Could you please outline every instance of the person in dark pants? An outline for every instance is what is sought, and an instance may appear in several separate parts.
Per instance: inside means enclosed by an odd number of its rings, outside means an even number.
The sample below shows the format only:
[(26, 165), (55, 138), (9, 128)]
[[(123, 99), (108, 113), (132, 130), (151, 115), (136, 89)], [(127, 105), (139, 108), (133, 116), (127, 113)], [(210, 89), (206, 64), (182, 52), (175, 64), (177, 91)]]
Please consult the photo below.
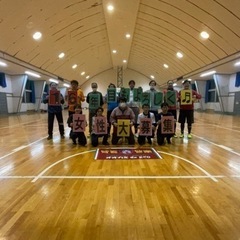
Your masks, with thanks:
[(138, 140), (139, 145), (144, 145), (146, 141), (146, 137), (149, 144), (152, 144), (152, 142), (151, 138), (153, 138), (156, 124), (155, 122), (155, 118), (154, 114), (149, 111), (150, 107), (148, 104), (143, 104), (142, 106), (143, 112), (138, 115), (138, 119), (137, 121), (138, 127), (140, 124), (140, 120), (145, 118), (149, 118), (151, 119), (152, 127), (152, 135), (150, 136), (145, 136), (140, 134), (142, 133), (139, 133)]
[[(50, 105), (53, 103), (50, 103), (50, 97), (49, 93), (43, 101), (44, 104), (48, 103), (48, 135), (47, 140), (51, 140), (53, 135), (54, 117), (56, 116), (58, 122), (59, 130), (62, 140), (64, 137), (64, 128), (62, 110), (62, 104), (64, 104), (64, 99), (62, 94), (57, 93), (60, 99), (59, 98), (59, 103), (54, 103), (54, 105)], [(55, 91), (57, 91), (57, 84), (52, 82), (51, 84), (50, 82), (50, 90)]]
[(174, 134), (163, 134), (162, 131), (161, 127), (162, 123), (162, 121), (161, 121), (163, 116), (173, 116), (173, 114), (172, 113), (168, 111), (168, 104), (166, 103), (162, 103), (161, 106), (162, 112), (158, 114), (158, 119), (159, 119), (157, 123), (158, 126), (157, 131), (157, 139), (158, 145), (164, 145), (165, 141), (165, 137), (167, 139), (167, 143), (170, 144), (171, 144), (171, 138), (172, 138)]
[(134, 124), (135, 120), (135, 115), (132, 109), (128, 107), (126, 101), (127, 101), (126, 98), (122, 97), (120, 97), (119, 100), (119, 106), (115, 108), (112, 112), (111, 117), (110, 115), (110, 120), (113, 126), (114, 126), (113, 130), (112, 139), (112, 144), (115, 145), (116, 145), (121, 137), (118, 137), (117, 134), (117, 128), (119, 127), (117, 123), (118, 121), (118, 119), (129, 119), (130, 121), (130, 136), (125, 138), (128, 140), (128, 144), (132, 144), (131, 145), (135, 144), (135, 141), (133, 133), (131, 128)]
[(103, 111), (104, 111), (102, 107), (100, 107), (96, 109), (96, 111), (95, 115), (92, 119), (92, 123), (93, 129), (91, 135), (91, 142), (93, 147), (97, 147), (99, 143), (98, 144), (98, 139), (101, 137), (103, 137), (102, 144), (105, 145), (109, 145), (108, 140), (107, 142), (108, 136), (108, 134), (96, 134), (94, 130), (94, 127), (96, 123), (95, 118), (96, 117), (103, 117)]
[[(67, 122), (68, 125), (71, 129), (70, 133), (70, 137), (72, 140), (74, 145), (76, 145), (76, 140), (78, 140), (79, 145), (85, 146), (87, 142), (86, 136), (85, 136), (84, 132), (74, 132), (73, 129), (73, 116), (74, 114), (71, 114), (68, 119)], [(75, 114), (80, 114), (82, 113), (81, 105), (76, 105), (75, 110)]]

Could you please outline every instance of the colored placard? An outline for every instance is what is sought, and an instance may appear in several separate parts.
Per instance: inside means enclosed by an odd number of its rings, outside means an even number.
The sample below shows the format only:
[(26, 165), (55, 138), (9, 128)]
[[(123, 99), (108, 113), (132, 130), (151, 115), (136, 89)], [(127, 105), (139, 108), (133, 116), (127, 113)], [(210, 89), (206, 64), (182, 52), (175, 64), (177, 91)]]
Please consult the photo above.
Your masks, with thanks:
[(68, 93), (68, 105), (76, 105), (77, 103), (77, 91), (69, 90)]
[(107, 91), (107, 102), (109, 103), (113, 102), (117, 102), (116, 88), (108, 88)]
[(142, 87), (138, 87), (140, 88), (134, 88), (133, 91), (133, 101), (136, 102), (141, 102), (142, 98), (142, 90), (143, 92)]
[(140, 130), (139, 135), (142, 136), (152, 136), (152, 122), (151, 118), (141, 118), (140, 120), (140, 124), (139, 126)]
[(121, 88), (120, 93), (120, 97), (122, 97), (126, 98), (127, 102), (129, 102), (130, 92), (130, 88)]
[(89, 108), (90, 110), (94, 110), (98, 108), (99, 106), (100, 108), (100, 94), (96, 93), (97, 94), (91, 93), (89, 95)]
[(94, 117), (94, 123), (93, 130), (95, 134), (100, 135), (107, 134), (107, 126), (108, 128), (107, 118), (105, 117), (97, 116), (99, 117)]
[(86, 119), (85, 115), (81, 114), (73, 114), (73, 132), (84, 132), (86, 127)]
[(117, 122), (117, 136), (120, 137), (129, 137), (130, 135), (130, 120), (128, 119), (118, 119)]
[(192, 90), (181, 90), (181, 105), (191, 105), (192, 103)]
[(156, 107), (160, 107), (161, 103), (162, 105), (163, 99), (163, 93), (161, 92), (158, 92), (154, 93), (154, 99), (152, 105), (152, 106)]
[(49, 99), (48, 104), (51, 105), (61, 105), (60, 95), (60, 91), (58, 90), (50, 90), (49, 93)]
[(150, 93), (148, 92), (143, 92), (142, 95), (142, 100), (141, 101), (142, 105), (145, 104), (149, 105), (150, 107)]
[(167, 91), (165, 94), (165, 99), (166, 103), (170, 106), (176, 106), (176, 99), (177, 101), (176, 96), (176, 92), (174, 91)]
[(174, 116), (162, 116), (161, 121), (161, 133), (164, 134), (174, 134)]

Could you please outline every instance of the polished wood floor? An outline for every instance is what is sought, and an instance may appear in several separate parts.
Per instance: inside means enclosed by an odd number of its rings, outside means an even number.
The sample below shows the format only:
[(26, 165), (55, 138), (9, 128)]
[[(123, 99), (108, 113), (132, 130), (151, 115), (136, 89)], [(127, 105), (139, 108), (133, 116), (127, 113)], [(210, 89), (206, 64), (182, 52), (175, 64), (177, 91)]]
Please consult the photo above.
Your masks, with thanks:
[[(73, 146), (67, 136), (63, 141), (59, 136), (56, 121), (53, 141), (46, 140), (47, 134), (47, 114), (44, 113), (0, 116), (0, 240), (27, 240), (84, 239), (88, 240), (92, 239), (111, 240), (115, 239), (180, 240), (240, 240), (240, 232), (240, 117), (205, 113), (196, 113), (193, 128), (193, 136), (192, 140), (176, 138), (171, 145), (159, 146), (154, 142), (153, 146), (161, 155), (163, 159), (149, 160), (94, 160), (96, 148), (91, 148), (90, 143), (85, 147)], [(66, 137), (70, 131), (66, 125)], [(64, 113), (65, 123), (67, 119), (67, 113)]]

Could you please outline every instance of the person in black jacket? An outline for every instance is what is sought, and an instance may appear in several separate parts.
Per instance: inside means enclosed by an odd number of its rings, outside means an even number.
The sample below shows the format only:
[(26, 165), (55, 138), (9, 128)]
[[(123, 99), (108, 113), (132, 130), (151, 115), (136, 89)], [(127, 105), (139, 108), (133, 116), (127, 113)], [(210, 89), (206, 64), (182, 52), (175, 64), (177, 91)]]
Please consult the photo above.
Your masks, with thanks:
[(172, 116), (174, 115), (170, 112), (168, 112), (168, 104), (164, 102), (164, 103), (161, 104), (161, 106), (162, 112), (158, 114), (158, 119), (157, 126), (158, 124), (157, 133), (157, 139), (158, 145), (164, 145), (165, 137), (167, 140), (168, 144), (171, 144), (171, 138), (173, 137), (174, 133), (164, 134), (163, 135), (161, 127), (162, 123), (162, 117), (165, 116)]
[[(62, 139), (65, 138), (64, 135), (64, 127), (62, 111), (62, 104), (64, 104), (64, 100), (63, 95), (58, 92), (57, 91), (57, 84), (52, 82), (51, 84), (50, 82), (50, 90), (55, 91), (57, 95), (55, 103), (51, 103), (50, 100), (50, 95), (49, 93), (43, 101), (44, 104), (48, 103), (48, 135), (47, 140), (51, 140), (53, 135), (54, 117), (56, 116), (58, 123), (59, 127), (59, 131)], [(59, 100), (59, 102), (56, 101)]]

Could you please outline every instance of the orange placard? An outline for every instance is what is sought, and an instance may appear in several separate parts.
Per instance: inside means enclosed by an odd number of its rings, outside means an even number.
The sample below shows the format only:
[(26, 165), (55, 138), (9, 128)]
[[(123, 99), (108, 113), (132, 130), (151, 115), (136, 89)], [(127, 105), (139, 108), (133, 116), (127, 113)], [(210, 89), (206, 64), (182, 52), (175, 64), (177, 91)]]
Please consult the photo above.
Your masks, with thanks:
[(60, 95), (60, 91), (58, 90), (50, 90), (49, 95), (49, 99), (48, 104), (51, 105), (61, 105)]

